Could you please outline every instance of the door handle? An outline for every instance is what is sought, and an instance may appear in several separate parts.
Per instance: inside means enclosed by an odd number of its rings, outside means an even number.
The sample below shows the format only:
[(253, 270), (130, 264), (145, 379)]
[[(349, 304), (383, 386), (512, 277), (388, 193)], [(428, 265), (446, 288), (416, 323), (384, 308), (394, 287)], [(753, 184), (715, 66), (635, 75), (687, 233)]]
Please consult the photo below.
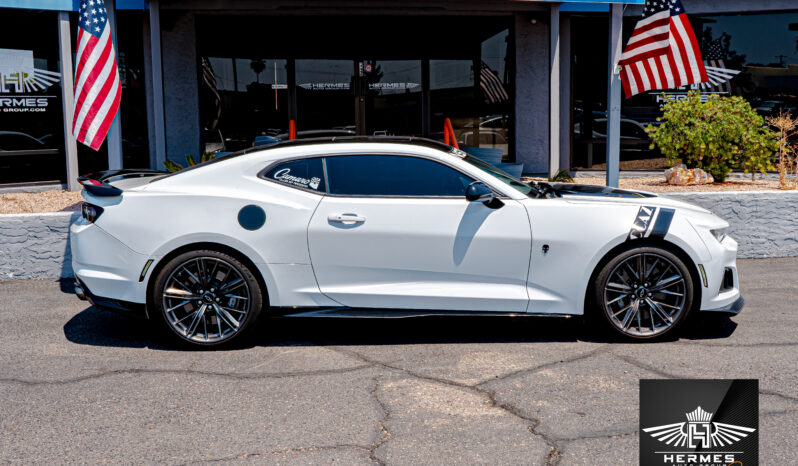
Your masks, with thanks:
[(367, 219), (365, 217), (359, 216), (356, 214), (351, 214), (348, 213), (344, 214), (330, 214), (328, 217), (328, 221), (337, 223), (350, 224), (364, 223)]

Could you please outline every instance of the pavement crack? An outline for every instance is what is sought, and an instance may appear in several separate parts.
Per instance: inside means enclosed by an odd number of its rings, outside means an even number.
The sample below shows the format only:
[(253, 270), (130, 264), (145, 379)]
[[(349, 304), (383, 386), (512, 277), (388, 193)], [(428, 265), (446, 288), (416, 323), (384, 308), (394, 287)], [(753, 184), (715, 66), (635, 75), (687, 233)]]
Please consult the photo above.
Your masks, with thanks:
[(556, 447), (552, 447), (545, 459), (545, 466), (555, 466), (559, 464), (562, 458), (562, 453)]
[(530, 434), (541, 439), (550, 449), (544, 460), (547, 465), (556, 466), (562, 457), (562, 447), (558, 444), (556, 439), (538, 430), (541, 423), (539, 419), (526, 415), (517, 407), (509, 403), (497, 401), (495, 391), (474, 385), (470, 385), (450, 380), (420, 374), (405, 368), (369, 358), (355, 351), (330, 348), (334, 351), (356, 358), (365, 363), (380, 366), (386, 369), (399, 372), (420, 380), (449, 386), (479, 394), (487, 399), (490, 407), (499, 409), (527, 423), (527, 429)]
[(633, 366), (640, 368), (658, 375), (664, 378), (675, 379), (680, 378), (679, 376), (668, 373), (657, 368), (642, 362), (630, 357), (624, 355), (620, 355), (616, 353), (610, 353), (615, 357), (624, 361)]
[(611, 345), (607, 344), (599, 347), (591, 351), (557, 361), (550, 362), (538, 365), (533, 367), (521, 369), (488, 379), (485, 379), (473, 385), (475, 388), (491, 382), (506, 380), (520, 375), (533, 373), (562, 364), (574, 362), (585, 359), (587, 359), (606, 352), (611, 348)]
[(773, 396), (789, 401), (794, 402), (798, 402), (798, 397), (793, 396), (780, 393), (772, 390), (766, 389), (760, 389), (759, 392), (761, 394)]
[(388, 441), (393, 436), (386, 426), (391, 414), (389, 407), (379, 398), (380, 378), (382, 373), (373, 379), (373, 386), (371, 392), (382, 414), (379, 424), (379, 434), (369, 449), (369, 458), (375, 463), (381, 466), (385, 466), (385, 462), (376, 456), (376, 450)]
[(18, 384), (31, 386), (48, 385), (61, 385), (77, 383), (113, 376), (120, 375), (159, 374), (192, 375), (225, 378), (237, 380), (277, 379), (308, 376), (319, 376), (352, 372), (372, 367), (372, 364), (365, 364), (347, 368), (337, 369), (328, 369), (312, 371), (243, 374), (177, 369), (148, 369), (144, 368), (111, 370), (67, 379), (55, 380), (33, 380), (17, 378), (0, 378), (0, 384)]
[[(672, 379), (686, 379), (691, 377), (689, 377), (671, 374), (627, 356), (611, 353), (616, 357), (630, 364), (656, 374), (662, 377)], [(788, 401), (794, 402), (798, 402), (798, 397), (788, 395), (768, 389), (761, 389), (760, 387), (759, 394), (775, 396)]]
[(770, 411), (761, 413), (760, 417), (771, 416), (777, 416), (786, 414), (790, 414), (795, 412), (798, 411), (798, 409), (787, 409), (783, 410), (775, 411)]
[(584, 440), (599, 439), (615, 439), (629, 437), (638, 435), (638, 430), (630, 430), (625, 432), (615, 433), (603, 433), (599, 432), (583, 435), (576, 437), (562, 438), (558, 440), (566, 442), (572, 442)]

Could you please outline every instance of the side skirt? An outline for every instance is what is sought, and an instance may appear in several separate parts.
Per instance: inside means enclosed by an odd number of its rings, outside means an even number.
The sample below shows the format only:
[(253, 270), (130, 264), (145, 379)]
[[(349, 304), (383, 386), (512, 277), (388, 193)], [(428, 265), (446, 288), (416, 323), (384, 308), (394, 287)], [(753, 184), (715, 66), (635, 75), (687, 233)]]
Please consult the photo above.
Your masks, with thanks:
[(379, 309), (360, 308), (338, 307), (340, 308), (312, 309), (272, 308), (272, 315), (284, 317), (315, 317), (338, 318), (405, 318), (438, 316), (457, 317), (530, 317), (528, 316), (569, 318), (573, 315), (557, 314), (539, 314), (520, 312), (494, 312), (472, 311), (447, 311), (425, 310)]

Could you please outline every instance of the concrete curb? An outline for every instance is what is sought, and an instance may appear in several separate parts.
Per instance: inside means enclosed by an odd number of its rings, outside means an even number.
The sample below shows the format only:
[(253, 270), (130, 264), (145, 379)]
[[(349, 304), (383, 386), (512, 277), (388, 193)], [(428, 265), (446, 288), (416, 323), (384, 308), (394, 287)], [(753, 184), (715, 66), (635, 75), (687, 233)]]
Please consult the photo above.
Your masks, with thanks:
[[(736, 192), (690, 193), (669, 193), (665, 196), (702, 206), (730, 222), (729, 234), (739, 242), (739, 258), (798, 257), (798, 191), (740, 191)], [(65, 278), (72, 277), (71, 254), (69, 247), (69, 225), (79, 216), (79, 212), (38, 213), (36, 214), (0, 215), (0, 279)]]

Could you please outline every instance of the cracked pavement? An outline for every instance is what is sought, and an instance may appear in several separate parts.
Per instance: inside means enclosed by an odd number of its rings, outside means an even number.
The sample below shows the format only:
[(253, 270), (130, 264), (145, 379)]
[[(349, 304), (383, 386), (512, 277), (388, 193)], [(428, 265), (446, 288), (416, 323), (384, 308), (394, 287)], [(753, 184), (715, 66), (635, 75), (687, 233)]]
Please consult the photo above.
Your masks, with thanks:
[(700, 319), (677, 341), (652, 344), (607, 343), (576, 319), (506, 318), (428, 318), (393, 320), (339, 319), (277, 319), (266, 321), (248, 344), (225, 351), (192, 351), (177, 349), (148, 323), (99, 311), (64, 291), (59, 281), (0, 281), (0, 463), (121, 463), (390, 464), (635, 464), (638, 460), (638, 381), (642, 378), (760, 378), (760, 455), (762, 464), (791, 464), (798, 449), (798, 331), (798, 259), (739, 260), (746, 309), (737, 317)]

